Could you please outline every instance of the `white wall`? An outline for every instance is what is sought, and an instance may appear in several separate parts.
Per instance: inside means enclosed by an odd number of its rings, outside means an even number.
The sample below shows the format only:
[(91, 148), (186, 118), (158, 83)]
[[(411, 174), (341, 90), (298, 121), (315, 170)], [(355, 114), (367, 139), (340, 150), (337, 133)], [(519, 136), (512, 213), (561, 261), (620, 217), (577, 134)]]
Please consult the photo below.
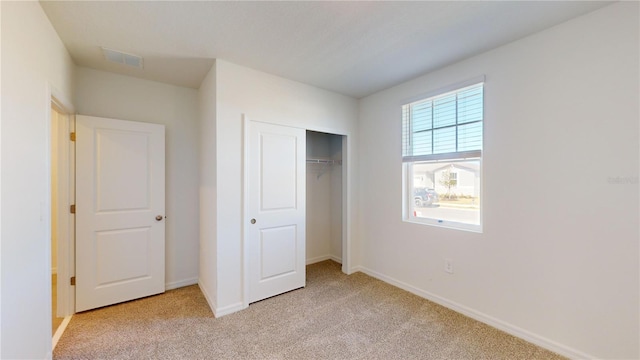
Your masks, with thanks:
[(199, 138), (198, 125), (197, 90), (186, 88), (84, 68), (78, 68), (76, 74), (76, 95), (75, 102), (78, 114), (160, 124), (166, 125), (166, 275), (165, 280), (168, 289), (197, 283), (198, 277), (199, 219), (199, 197), (198, 193), (199, 173)]
[[(579, 358), (639, 358), (639, 209), (638, 203), (639, 121), (639, 49), (638, 2), (613, 5), (363, 99), (361, 103), (359, 144), (361, 179), (359, 209), (362, 214), (362, 258), (365, 271), (567, 355)], [(484, 233), (480, 234), (402, 222), (401, 131), (400, 107), (405, 99), (481, 75), (486, 74), (483, 168)], [(455, 275), (447, 275), (443, 270), (445, 256), (454, 260)]]
[[(331, 230), (330, 239), (330, 257), (334, 260), (342, 263), (343, 241), (343, 188), (343, 165), (340, 163), (333, 165), (331, 170), (330, 217)], [(331, 158), (335, 160), (342, 160), (342, 145), (343, 136), (331, 135), (329, 139), (329, 145)]]
[(51, 357), (51, 352), (50, 215), (50, 91), (68, 105), (72, 96), (74, 64), (40, 6), (38, 2), (1, 2), (1, 72), (2, 116), (1, 153), (2, 172), (1, 187), (2, 210), (1, 217), (1, 277), (2, 291), (0, 320), (1, 358), (6, 359)]
[(200, 144), (200, 182), (199, 186), (200, 208), (200, 228), (199, 275), (199, 285), (212, 309), (217, 309), (217, 263), (217, 185), (216, 180), (217, 174), (216, 161), (217, 153), (216, 146), (217, 142), (216, 137), (216, 64), (214, 63), (211, 69), (202, 83), (198, 93)]
[[(321, 164), (306, 164), (306, 263), (309, 264), (325, 260), (330, 257), (331, 245), (331, 167)], [(326, 159), (330, 158), (330, 148), (329, 137), (325, 134), (317, 132), (307, 131), (306, 142), (306, 146), (307, 158), (321, 158)]]
[[(358, 107), (355, 99), (344, 96), (226, 62), (218, 60), (215, 67), (216, 95), (216, 121), (215, 140), (212, 134), (203, 134), (203, 150), (215, 141), (216, 149), (216, 187), (225, 191), (219, 191), (216, 198), (217, 216), (217, 232), (215, 240), (211, 236), (200, 238), (204, 243), (216, 242), (217, 270), (217, 291), (214, 312), (218, 315), (239, 310), (243, 307), (242, 222), (242, 190), (243, 138), (242, 119), (243, 113), (255, 120), (333, 133), (349, 134), (350, 146), (356, 146), (355, 133)], [(353, 169), (349, 169), (349, 197), (353, 200), (352, 190), (356, 175)], [(200, 215), (209, 219), (213, 214), (209, 212)], [(212, 174), (212, 169), (201, 169)], [(347, 150), (348, 155), (353, 153)]]

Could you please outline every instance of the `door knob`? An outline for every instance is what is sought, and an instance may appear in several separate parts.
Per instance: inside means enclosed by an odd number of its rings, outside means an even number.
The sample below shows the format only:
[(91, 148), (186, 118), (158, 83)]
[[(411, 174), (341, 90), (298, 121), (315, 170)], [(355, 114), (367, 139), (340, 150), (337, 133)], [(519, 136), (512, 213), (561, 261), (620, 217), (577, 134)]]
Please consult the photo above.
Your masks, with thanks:
[(256, 219), (251, 219), (250, 223), (251, 221), (251, 224), (255, 224), (256, 223)]
[(160, 221), (164, 218), (163, 217), (162, 215), (158, 215), (154, 218), (158, 221)]

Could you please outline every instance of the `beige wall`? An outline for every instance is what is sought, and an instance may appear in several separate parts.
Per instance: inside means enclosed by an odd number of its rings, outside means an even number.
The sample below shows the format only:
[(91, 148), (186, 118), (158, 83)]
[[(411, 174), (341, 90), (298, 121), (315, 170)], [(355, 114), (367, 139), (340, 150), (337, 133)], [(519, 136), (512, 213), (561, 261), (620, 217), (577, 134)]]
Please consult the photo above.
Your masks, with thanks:
[[(215, 76), (210, 75), (215, 83), (215, 100), (211, 96), (200, 101), (215, 101), (215, 114), (201, 117), (202, 149), (215, 145), (216, 153), (215, 163), (201, 169), (201, 179), (209, 179), (215, 175), (216, 188), (225, 190), (216, 192), (215, 203), (201, 213), (201, 219), (210, 219), (215, 216), (217, 225), (214, 235), (201, 233), (201, 248), (215, 244), (215, 259), (205, 259), (201, 257), (201, 261), (209, 262), (208, 267), (215, 265), (217, 273), (215, 287), (213, 281), (201, 282), (210, 294), (210, 302), (217, 315), (238, 311), (243, 308), (242, 217), (242, 166), (243, 142), (242, 121), (244, 113), (255, 120), (331, 133), (346, 134), (349, 138), (349, 146), (356, 146), (356, 124), (358, 107), (355, 99), (223, 61), (217, 60), (214, 68)], [(355, 167), (349, 169), (349, 183), (345, 186), (348, 190), (349, 203), (353, 203), (354, 185), (356, 181)], [(346, 149), (348, 160), (356, 160), (352, 153)], [(214, 199), (209, 196), (206, 201)]]
[(76, 93), (75, 102), (78, 114), (161, 124), (166, 126), (166, 277), (167, 289), (198, 283), (198, 239), (199, 217), (198, 180), (199, 153), (197, 90), (175, 86), (79, 67), (76, 74)]
[[(175, 287), (195, 282), (199, 276), (210, 293), (214, 311), (221, 313), (238, 310), (242, 306), (241, 201), (242, 114), (275, 123), (349, 135), (343, 170), (349, 172), (348, 197), (353, 266), (367, 272), (535, 342), (573, 357), (616, 358), (639, 358), (639, 278), (638, 217), (638, 120), (639, 36), (637, 3), (618, 3), (358, 101), (343, 96), (219, 60), (199, 91), (80, 68), (74, 83), (74, 63), (37, 2), (0, 2), (2, 93), (0, 145), (0, 195), (3, 203), (0, 212), (0, 358), (51, 358), (51, 317), (49, 273), (51, 265), (50, 244), (50, 91), (66, 103), (77, 102), (80, 114), (162, 123), (167, 126), (167, 286)], [(401, 100), (485, 73), (486, 111), (483, 179), (484, 231), (483, 235), (401, 222), (400, 135), (400, 121), (395, 122)], [(454, 276), (443, 273), (443, 257), (453, 258), (457, 267)], [(530, 191), (504, 192), (505, 182)]]
[[(609, 6), (541, 32), (362, 99), (360, 105), (360, 178), (360, 211), (362, 215), (362, 248), (363, 270), (416, 293), (573, 358), (637, 359), (639, 355), (639, 194), (639, 3), (625, 2)], [(486, 74), (483, 167), (483, 234), (402, 222), (401, 128), (400, 107), (404, 100)], [(444, 257), (455, 261), (455, 273), (451, 276), (444, 272)]]
[(1, 155), (0, 196), (2, 200), (2, 210), (0, 217), (1, 256), (0, 261), (1, 282), (0, 307), (0, 359), (40, 359), (51, 357), (51, 302), (50, 269), (51, 265), (50, 236), (50, 92), (66, 104), (70, 104), (73, 97), (73, 74), (75, 66), (61, 41), (42, 10), (38, 2), (4, 2), (0, 3), (1, 21), (1, 91), (2, 97), (0, 147)]
[(217, 291), (218, 273), (217, 238), (218, 207), (217, 202), (218, 193), (217, 182), (217, 140), (216, 135), (217, 103), (216, 62), (203, 81), (198, 92), (199, 123), (200, 141), (200, 172), (199, 195), (200, 208), (199, 215), (200, 219), (199, 276), (199, 285), (212, 309), (217, 309)]

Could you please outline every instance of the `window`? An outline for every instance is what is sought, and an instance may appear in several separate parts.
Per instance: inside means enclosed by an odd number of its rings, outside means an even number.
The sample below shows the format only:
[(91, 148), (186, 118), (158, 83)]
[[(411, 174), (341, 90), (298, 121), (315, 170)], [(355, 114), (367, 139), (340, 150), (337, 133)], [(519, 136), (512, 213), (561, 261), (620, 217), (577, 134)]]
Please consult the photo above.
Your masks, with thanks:
[(452, 184), (450, 185), (455, 187), (457, 184), (457, 173), (455, 172), (449, 172), (448, 175), (448, 179), (447, 179), (444, 181), (448, 181)]
[(478, 81), (454, 90), (402, 105), (402, 133), (405, 210), (405, 220), (416, 222), (477, 231), (481, 231), (481, 167), (483, 136), (483, 83)]

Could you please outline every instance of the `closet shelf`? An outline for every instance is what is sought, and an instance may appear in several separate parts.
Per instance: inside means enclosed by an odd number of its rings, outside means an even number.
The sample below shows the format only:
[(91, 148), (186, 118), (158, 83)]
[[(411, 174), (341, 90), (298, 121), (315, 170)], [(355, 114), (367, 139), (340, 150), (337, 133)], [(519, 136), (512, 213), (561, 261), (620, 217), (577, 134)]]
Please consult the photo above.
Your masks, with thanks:
[(327, 166), (331, 166), (336, 164), (341, 166), (342, 162), (341, 160), (326, 159), (318, 158), (309, 158), (305, 160), (307, 164), (320, 164), (323, 166), (322, 167), (318, 175), (317, 174), (317, 179), (321, 179), (320, 178), (326, 171)]
[(308, 163), (313, 164), (335, 165), (333, 164), (341, 165), (342, 161), (340, 160), (327, 159), (315, 158), (310, 158), (306, 159), (307, 164)]

